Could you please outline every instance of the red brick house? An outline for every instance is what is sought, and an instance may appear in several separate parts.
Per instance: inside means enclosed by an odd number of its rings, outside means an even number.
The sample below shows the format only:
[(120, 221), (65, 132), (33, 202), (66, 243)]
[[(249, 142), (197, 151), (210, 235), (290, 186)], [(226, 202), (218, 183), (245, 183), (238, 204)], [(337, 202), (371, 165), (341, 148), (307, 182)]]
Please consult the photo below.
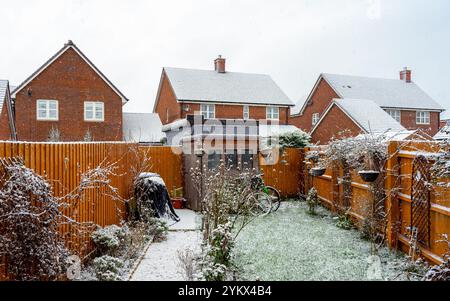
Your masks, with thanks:
[(0, 80), (0, 140), (16, 140), (16, 134), (14, 120), (14, 115), (11, 98), (9, 82), (6, 80)]
[(339, 133), (343, 133), (347, 136), (357, 136), (361, 134), (380, 134), (385, 135), (389, 138), (404, 139), (412, 135), (415, 131), (407, 130), (374, 102), (370, 100), (344, 99), (333, 99), (332, 101), (310, 132), (313, 143), (326, 144), (334, 137), (338, 137)]
[(294, 104), (268, 75), (231, 72), (226, 71), (224, 58), (219, 57), (214, 61), (215, 70), (204, 70), (173, 68), (163, 68), (160, 84), (153, 112), (158, 113), (163, 124), (167, 124), (198, 112), (204, 115), (206, 119), (254, 119), (258, 120), (267, 119), (274, 119), (283, 124), (288, 124), (289, 113)]
[[(411, 71), (405, 68), (400, 74), (400, 80), (390, 79), (384, 79), (332, 74), (321, 74), (311, 92), (299, 110), (290, 117), (289, 123), (294, 125), (308, 132), (312, 130), (323, 117), (327, 109), (329, 114), (337, 114), (337, 106), (328, 111), (334, 99), (348, 99), (371, 100), (409, 131), (420, 129), (432, 136), (438, 132), (440, 120), (440, 113), (444, 111), (443, 107), (436, 102), (411, 80)], [(343, 129), (347, 128), (352, 129), (355, 125), (345, 118), (341, 119), (335, 118), (337, 123), (328, 125), (331, 127)]]
[(59, 131), (61, 141), (82, 141), (89, 135), (93, 141), (121, 141), (123, 137), (122, 122), (122, 107), (128, 100), (84, 54), (76, 46), (73, 42), (69, 41), (68, 43), (13, 91), (16, 131), (18, 140), (27, 141), (47, 141), (51, 131)]
[[(220, 56), (214, 61), (214, 70), (205, 70), (174, 68), (163, 68), (158, 92), (153, 111), (158, 114), (164, 126), (163, 130), (168, 132), (172, 125), (178, 125), (189, 116), (196, 115), (202, 115), (205, 120), (235, 120), (239, 122), (248, 120), (273, 122), (286, 127), (289, 121), (290, 109), (294, 104), (272, 79), (269, 75), (232, 72), (226, 71), (226, 60)], [(170, 141), (170, 133), (167, 137)]]

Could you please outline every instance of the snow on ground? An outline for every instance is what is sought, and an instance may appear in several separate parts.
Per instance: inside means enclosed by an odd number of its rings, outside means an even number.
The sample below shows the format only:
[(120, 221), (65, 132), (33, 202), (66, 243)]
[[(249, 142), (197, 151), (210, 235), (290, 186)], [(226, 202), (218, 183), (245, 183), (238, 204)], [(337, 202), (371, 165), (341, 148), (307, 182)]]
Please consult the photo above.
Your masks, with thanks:
[[(240, 275), (243, 280), (295, 281), (312, 280), (368, 280), (367, 275), (370, 259), (370, 243), (360, 238), (360, 234), (355, 230), (350, 231), (341, 229), (335, 226), (335, 221), (325, 209), (319, 208), (319, 216), (312, 216), (308, 214), (306, 204), (295, 201), (283, 205), (278, 212), (259, 218), (245, 228), (238, 237), (235, 253), (237, 266), (242, 269)], [(381, 252), (381, 274), (383, 279), (392, 279), (403, 280), (402, 276), (396, 277), (403, 272), (406, 261), (404, 256), (391, 253), (384, 248)]]
[(201, 238), (201, 234), (199, 230), (200, 226), (200, 219), (198, 215), (192, 211), (188, 210), (175, 210), (181, 219), (179, 223), (170, 226), (168, 235), (166, 240), (160, 243), (152, 243), (149, 247), (130, 279), (132, 281), (184, 281), (179, 265), (178, 252), (190, 249), (195, 252), (200, 252)]

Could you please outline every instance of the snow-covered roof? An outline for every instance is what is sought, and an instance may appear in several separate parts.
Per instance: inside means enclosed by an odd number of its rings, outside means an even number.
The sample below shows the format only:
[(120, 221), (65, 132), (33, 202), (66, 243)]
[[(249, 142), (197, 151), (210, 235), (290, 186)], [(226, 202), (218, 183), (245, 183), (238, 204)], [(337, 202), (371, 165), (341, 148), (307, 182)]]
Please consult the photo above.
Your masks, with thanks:
[(302, 108), (308, 97), (308, 95), (304, 95), (296, 104), (295, 107), (291, 108), (291, 113), (290, 111), (291, 116), (298, 115), (300, 114)]
[(179, 129), (190, 125), (189, 121), (186, 119), (179, 119), (175, 121), (166, 125), (162, 126), (162, 130), (163, 132), (172, 131), (178, 131)]
[(359, 126), (368, 133), (375, 132), (402, 131), (406, 129), (382, 109), (372, 100), (352, 99), (334, 99), (333, 102), (339, 107)]
[(222, 103), (240, 103), (264, 105), (294, 106), (294, 104), (278, 86), (269, 75), (231, 72), (221, 73), (214, 71), (192, 69), (172, 68), (165, 67), (164, 70), (168, 78), (176, 96), (179, 101), (207, 102)]
[(160, 120), (159, 115), (155, 113), (123, 113), (123, 135), (125, 141), (131, 141), (145, 143), (152, 143), (159, 142), (166, 137), (162, 130), (162, 124)]
[(2, 111), (3, 105), (6, 99), (7, 88), (8, 86), (8, 81), (6, 80), (0, 80), (0, 114)]
[(327, 81), (341, 98), (362, 99), (367, 99), (375, 101), (379, 106), (387, 108), (401, 108), (420, 109), (437, 110), (441, 111), (445, 109), (434, 100), (417, 85), (413, 82), (408, 83), (401, 80), (391, 79), (373, 78), (356, 76), (329, 74), (322, 74), (323, 78)]
[(434, 137), (435, 140), (450, 140), (450, 125), (447, 125), (445, 126), (439, 130), (439, 131)]
[(259, 128), (259, 136), (262, 137), (275, 137), (294, 132), (304, 132), (295, 126), (291, 125), (260, 125)]
[(381, 137), (386, 141), (391, 141), (393, 140), (398, 141), (402, 141), (407, 140), (411, 138), (413, 138), (416, 133), (416, 131), (412, 130), (404, 130), (400, 131), (390, 130), (391, 131), (383, 132), (375, 132), (363, 134), (358, 135), (356, 138), (363, 139), (367, 137), (374, 137), (376, 138)]

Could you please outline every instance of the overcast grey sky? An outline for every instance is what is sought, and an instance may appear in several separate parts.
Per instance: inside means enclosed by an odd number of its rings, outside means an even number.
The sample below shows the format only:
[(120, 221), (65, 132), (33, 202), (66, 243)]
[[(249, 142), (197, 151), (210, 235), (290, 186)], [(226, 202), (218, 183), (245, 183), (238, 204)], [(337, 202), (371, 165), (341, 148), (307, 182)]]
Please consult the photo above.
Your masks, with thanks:
[(270, 74), (291, 99), (296, 101), (309, 92), (321, 72), (395, 78), (402, 67), (407, 66), (413, 70), (413, 80), (446, 108), (450, 110), (450, 0), (281, 0), (277, 1), (261, 0), (168, 0), (161, 1), (69, 0), (62, 1), (26, 0), (0, 0), (0, 35), (2, 39), (0, 50), (0, 78), (9, 79), (12, 84), (19, 84), (64, 45), (71, 38), (77, 45), (130, 100), (124, 111), (151, 112), (163, 66), (209, 69), (213, 68), (213, 60), (219, 53), (227, 58), (227, 69), (233, 71)]

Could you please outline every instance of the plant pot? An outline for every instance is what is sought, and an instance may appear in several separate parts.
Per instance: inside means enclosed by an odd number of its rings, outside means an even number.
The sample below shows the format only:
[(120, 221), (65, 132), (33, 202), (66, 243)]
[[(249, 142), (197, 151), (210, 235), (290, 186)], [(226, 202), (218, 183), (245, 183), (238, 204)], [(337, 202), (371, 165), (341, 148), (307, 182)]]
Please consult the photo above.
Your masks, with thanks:
[(319, 177), (324, 175), (326, 171), (326, 168), (322, 168), (317, 167), (310, 169), (310, 173), (312, 176)]
[(172, 204), (174, 208), (175, 209), (184, 209), (185, 207), (185, 202), (186, 202), (184, 198), (173, 198), (171, 199), (172, 203)]
[(380, 174), (380, 172), (378, 171), (361, 171), (360, 170), (359, 175), (363, 180), (364, 182), (371, 183), (376, 181)]

